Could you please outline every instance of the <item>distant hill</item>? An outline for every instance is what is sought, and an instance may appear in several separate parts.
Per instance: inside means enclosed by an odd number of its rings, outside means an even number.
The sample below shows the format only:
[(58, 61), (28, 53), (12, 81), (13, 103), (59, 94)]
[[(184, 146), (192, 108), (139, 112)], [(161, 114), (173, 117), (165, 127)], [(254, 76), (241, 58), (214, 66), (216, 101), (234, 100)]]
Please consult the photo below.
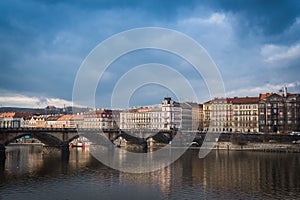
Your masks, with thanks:
[(90, 108), (72, 107), (58, 108), (51, 106), (52, 107), (48, 106), (45, 108), (29, 108), (11, 107), (0, 107), (0, 112), (23, 112), (35, 114), (39, 115), (44, 114), (73, 114), (73, 110), (74, 112), (74, 114), (84, 112), (86, 112), (90, 110)]

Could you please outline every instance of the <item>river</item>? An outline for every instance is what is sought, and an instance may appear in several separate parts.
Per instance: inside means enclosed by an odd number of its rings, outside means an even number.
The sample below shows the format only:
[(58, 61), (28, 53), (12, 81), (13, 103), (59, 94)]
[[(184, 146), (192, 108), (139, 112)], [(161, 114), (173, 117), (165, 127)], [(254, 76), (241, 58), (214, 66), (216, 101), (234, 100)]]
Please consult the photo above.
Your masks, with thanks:
[(59, 151), (55, 149), (46, 149), (40, 146), (9, 146), (6, 150), (7, 156), (4, 169), (0, 173), (0, 199), (29, 199), (33, 200), (60, 199), (145, 199), (300, 199), (300, 154), (294, 153), (278, 153), (227, 151), (225, 150), (213, 151), (203, 159), (198, 159), (198, 149), (190, 149), (174, 163), (169, 166), (154, 172), (141, 174), (131, 174), (118, 171), (105, 166), (90, 155), (88, 150), (79, 148), (71, 149), (69, 160), (63, 160)]

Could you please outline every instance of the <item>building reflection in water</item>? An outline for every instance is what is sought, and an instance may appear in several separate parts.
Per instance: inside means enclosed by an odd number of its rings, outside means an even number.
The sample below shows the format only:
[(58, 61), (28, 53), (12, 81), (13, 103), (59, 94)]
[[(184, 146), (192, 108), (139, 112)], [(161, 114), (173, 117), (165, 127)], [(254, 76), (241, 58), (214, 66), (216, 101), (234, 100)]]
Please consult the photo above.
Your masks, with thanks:
[[(238, 152), (216, 151), (211, 152), (205, 159), (198, 159), (198, 150), (190, 150), (184, 156), (169, 167), (171, 170), (170, 174), (167, 178), (171, 180), (178, 179), (177, 181), (173, 181), (169, 189), (170, 193), (176, 192), (176, 189), (181, 189), (187, 185), (193, 188), (198, 188), (200, 192), (205, 193), (208, 191), (220, 194), (233, 194), (240, 195), (252, 193), (254, 194), (265, 195), (276, 193), (276, 191), (280, 191), (281, 195), (285, 194), (289, 196), (289, 192), (298, 188), (298, 196), (300, 191), (300, 157), (294, 154), (274, 153), (250, 152)], [(161, 191), (166, 191), (166, 188), (162, 187)], [(180, 186), (177, 182), (181, 182)]]
[(19, 176), (24, 175), (36, 174), (41, 175), (48, 175), (52, 173), (67, 173), (68, 171), (72, 171), (80, 169), (86, 166), (86, 164), (91, 158), (87, 149), (77, 148), (72, 149), (68, 160), (62, 162), (61, 153), (60, 149), (48, 147), (43, 147), (40, 145), (16, 145), (14, 146), (7, 146), (6, 151), (6, 157), (4, 170), (7, 175)]
[(281, 196), (290, 196), (294, 191), (294, 195), (300, 194), (300, 157), (294, 154), (274, 153), (252, 152), (244, 152), (212, 151), (205, 159), (198, 159), (198, 150), (188, 150), (182, 157), (171, 165), (155, 172), (144, 174), (132, 174), (120, 173), (119, 182), (144, 185), (157, 185), (163, 196), (172, 197), (183, 197), (182, 191), (185, 191), (187, 196), (189, 192), (198, 190), (199, 196), (208, 193), (222, 196), (233, 195), (237, 198), (245, 196), (262, 196), (276, 195), (276, 191), (280, 191)]
[(6, 149), (7, 154), (5, 162), (5, 168), (9, 174), (20, 175), (24, 174), (25, 173), (33, 173), (36, 169), (41, 167), (43, 163), (42, 152), (42, 146), (8, 146)]

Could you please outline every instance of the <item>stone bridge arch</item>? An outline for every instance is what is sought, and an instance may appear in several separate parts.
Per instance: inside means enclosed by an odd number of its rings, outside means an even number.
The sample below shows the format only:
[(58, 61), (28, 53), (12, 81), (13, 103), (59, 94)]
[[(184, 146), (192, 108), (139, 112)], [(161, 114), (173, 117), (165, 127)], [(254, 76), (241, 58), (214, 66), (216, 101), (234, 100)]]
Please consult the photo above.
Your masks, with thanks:
[(73, 140), (79, 137), (79, 136), (76, 129), (69, 129), (65, 128), (61, 129), (55, 129), (49, 128), (51, 129), (43, 128), (9, 128), (3, 129), (5, 128), (0, 128), (0, 169), (4, 169), (5, 161), (6, 157), (5, 150), (5, 146), (19, 138), (28, 135), (39, 140), (43, 143), (49, 146), (58, 147), (60, 147), (62, 151), (62, 158), (66, 160), (68, 160), (69, 156), (69, 143)]
[(57, 147), (61, 146), (65, 146), (69, 145), (70, 142), (79, 137), (77, 131), (65, 129), (9, 129), (11, 130), (0, 131), (0, 145), (6, 146), (10, 143), (15, 141), (15, 140), (24, 136), (31, 136), (31, 137), (39, 140), (46, 145), (51, 146)]
[(24, 137), (25, 136), (29, 136), (32, 138), (38, 139), (40, 141), (44, 144), (48, 146), (59, 147), (67, 143), (69, 144), (71, 142), (75, 139), (79, 137), (80, 136), (75, 136), (66, 141), (65, 142), (55, 136), (52, 135), (47, 133), (20, 133), (16, 135), (12, 135), (7, 138), (7, 140), (4, 145), (6, 146), (20, 138)]

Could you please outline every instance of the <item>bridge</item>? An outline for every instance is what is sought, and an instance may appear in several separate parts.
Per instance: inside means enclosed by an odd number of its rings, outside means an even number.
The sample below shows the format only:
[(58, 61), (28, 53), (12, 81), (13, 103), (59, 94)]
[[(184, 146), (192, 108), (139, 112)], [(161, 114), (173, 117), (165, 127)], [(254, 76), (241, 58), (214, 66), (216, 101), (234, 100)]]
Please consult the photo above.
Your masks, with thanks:
[[(11, 143), (16, 141), (17, 139), (25, 136), (29, 136), (33, 138), (37, 139), (43, 143), (48, 146), (61, 148), (63, 154), (67, 156), (69, 155), (69, 143), (78, 138), (79, 136), (77, 128), (0, 128), (0, 163), (5, 162), (5, 147)], [(96, 133), (100, 133), (98, 132), (104, 133), (104, 136), (111, 140), (115, 138), (120, 134), (120, 130), (113, 130), (91, 129), (79, 129), (80, 132), (88, 133), (91, 134)]]
[(1, 160), (5, 160), (5, 147), (11, 143), (16, 141), (17, 139), (25, 136), (29, 136), (33, 138), (37, 139), (43, 143), (48, 146), (61, 148), (62, 152), (66, 152), (68, 155), (69, 149), (69, 143), (78, 138), (80, 134), (83, 136), (87, 136), (97, 134), (100, 136), (106, 137), (108, 140), (113, 141), (119, 137), (122, 136), (129, 140), (133, 141), (139, 139), (144, 140), (156, 134), (159, 130), (135, 130), (137, 131), (127, 130), (122, 131), (119, 129), (90, 129), (79, 128), (81, 129), (73, 128), (0, 128), (0, 164)]
[(79, 137), (79, 136), (76, 129), (74, 128), (0, 128), (0, 146), (4, 147), (20, 138), (21, 138), (25, 136), (30, 136), (39, 140), (43, 143), (49, 146), (61, 147), (68, 146), (71, 141)]
[(145, 130), (131, 130), (109, 129), (88, 129), (80, 128), (82, 129), (72, 128), (0, 128), (0, 165), (5, 164), (5, 152), (6, 146), (20, 138), (27, 136), (37, 139), (47, 146), (56, 147), (61, 148), (62, 156), (68, 159), (69, 155), (69, 144), (80, 135), (88, 138), (100, 137), (96, 142), (107, 142), (107, 139), (112, 142), (121, 136), (132, 143), (140, 144), (144, 144), (147, 139), (151, 137), (158, 141), (166, 142), (172, 139), (175, 135), (174, 131)]

